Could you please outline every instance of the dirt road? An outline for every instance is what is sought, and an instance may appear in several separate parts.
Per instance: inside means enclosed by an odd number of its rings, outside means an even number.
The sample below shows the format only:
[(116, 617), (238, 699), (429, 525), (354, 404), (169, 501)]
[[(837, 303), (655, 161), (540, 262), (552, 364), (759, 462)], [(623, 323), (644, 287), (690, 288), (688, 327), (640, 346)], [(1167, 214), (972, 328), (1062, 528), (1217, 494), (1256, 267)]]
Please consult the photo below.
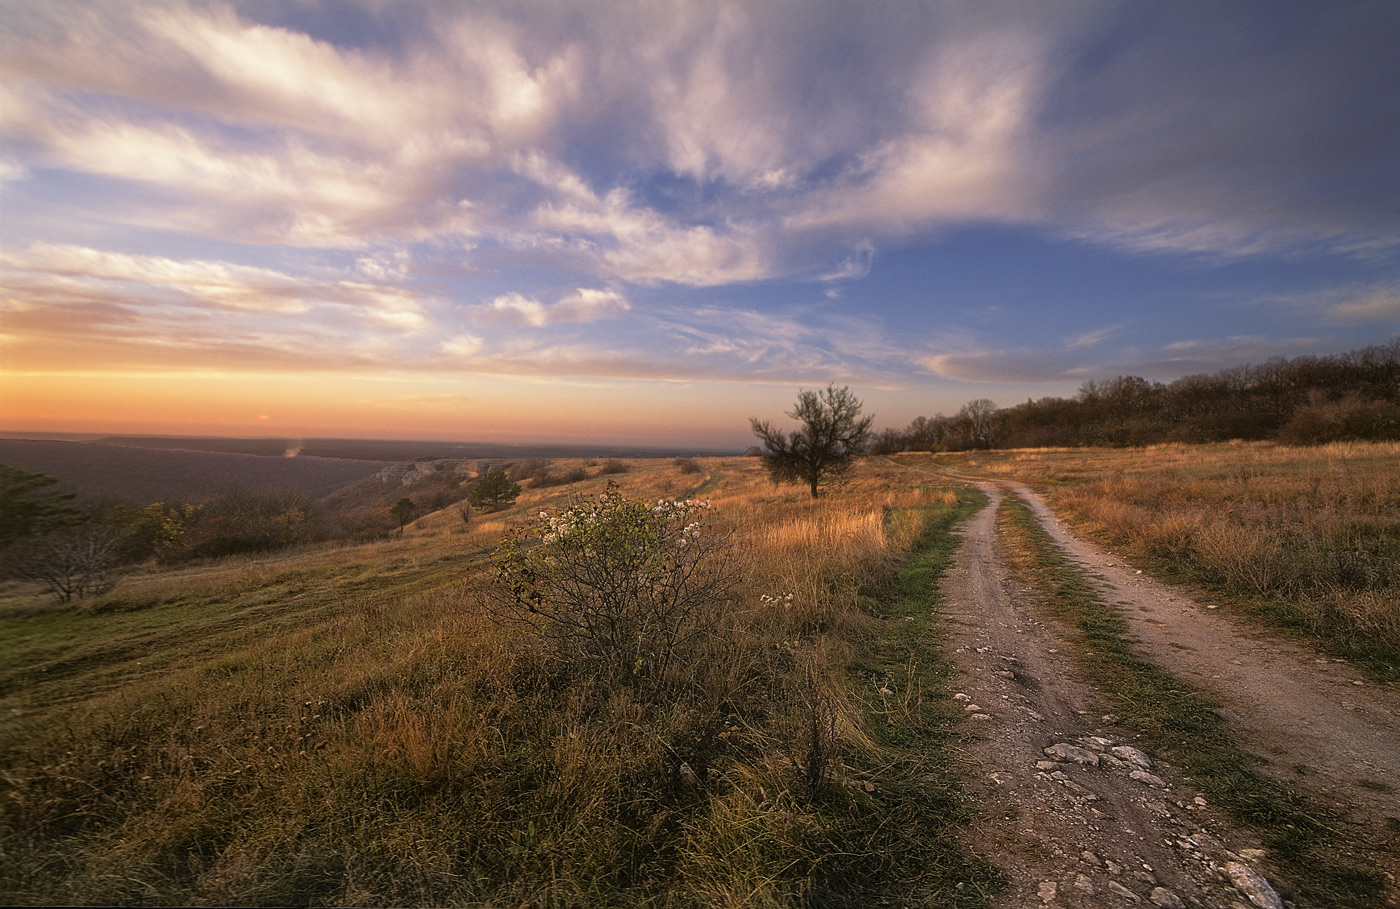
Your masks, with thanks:
[[(1075, 672), (1066, 631), (1020, 597), (997, 551), (994, 526), (1000, 488), (978, 482), (993, 501), (967, 524), (957, 562), (944, 580), (945, 608), (952, 630), (949, 646), (961, 674), (959, 694), (979, 739), (968, 749), (988, 821), (976, 831), (974, 846), (1002, 866), (1014, 880), (1001, 905), (1098, 907), (1140, 906), (1263, 907), (1280, 904), (1264, 875), (1264, 853), (1250, 834), (1235, 827), (1159, 760), (1136, 749), (1130, 732), (1089, 711), (1096, 695)], [(1158, 584), (1070, 534), (1031, 491), (1009, 484), (1028, 501), (1059, 544), (1097, 581), (1104, 599), (1119, 606), (1145, 657), (1216, 697), (1245, 748), (1272, 761), (1266, 769), (1338, 810), (1373, 844), (1385, 836), (1387, 817), (1400, 817), (1395, 786), (1400, 779), (1400, 698), (1363, 682), (1348, 667), (1242, 627), (1180, 590)]]

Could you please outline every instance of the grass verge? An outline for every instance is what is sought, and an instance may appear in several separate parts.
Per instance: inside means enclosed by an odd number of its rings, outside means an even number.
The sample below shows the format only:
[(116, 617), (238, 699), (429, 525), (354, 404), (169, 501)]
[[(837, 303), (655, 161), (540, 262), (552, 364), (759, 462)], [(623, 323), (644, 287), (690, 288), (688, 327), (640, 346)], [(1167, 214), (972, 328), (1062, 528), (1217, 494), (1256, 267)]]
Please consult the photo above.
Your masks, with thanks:
[(1254, 770), (1260, 760), (1243, 750), (1234, 739), (1212, 701), (1186, 683), (1135, 655), (1125, 635), (1127, 625), (1115, 608), (1103, 602), (1018, 498), (1006, 497), (998, 520), (1008, 563), (1053, 615), (1082, 632), (1075, 648), (1075, 658), (1110, 709), (1185, 772), (1190, 781), (1241, 822), (1253, 829), (1270, 849), (1270, 858), (1289, 885), (1287, 894), (1302, 906), (1363, 908), (1380, 905), (1383, 884), (1365, 856), (1364, 847), (1330, 825), (1323, 812), (1294, 791)]
[(938, 584), (960, 542), (953, 528), (985, 503), (979, 492), (969, 490), (956, 502), (921, 508), (922, 534), (898, 567), (890, 589), (880, 598), (880, 612), (867, 641), (855, 652), (848, 679), (863, 704), (866, 727), (874, 745), (850, 774), (866, 788), (875, 811), (863, 813), (858, 822), (875, 826), (860, 837), (868, 853), (881, 857), (879, 865), (861, 871), (872, 886), (856, 903), (961, 907), (982, 906), (1006, 885), (1002, 873), (983, 859), (969, 855), (960, 840), (961, 829), (974, 815), (959, 786), (948, 745), (961, 718), (950, 706), (945, 687), (952, 666), (941, 656), (939, 645), (943, 635), (937, 620)]

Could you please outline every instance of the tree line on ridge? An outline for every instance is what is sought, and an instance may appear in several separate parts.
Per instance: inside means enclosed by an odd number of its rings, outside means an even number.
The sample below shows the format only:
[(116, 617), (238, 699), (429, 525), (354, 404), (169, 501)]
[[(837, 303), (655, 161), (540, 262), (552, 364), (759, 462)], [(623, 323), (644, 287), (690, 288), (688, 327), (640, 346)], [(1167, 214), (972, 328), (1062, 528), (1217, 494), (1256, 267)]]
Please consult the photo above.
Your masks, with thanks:
[(955, 416), (918, 417), (903, 429), (889, 428), (873, 435), (871, 453), (885, 454), (903, 451), (952, 451), (985, 448), (1078, 447), (1088, 446), (1121, 447), (1177, 442), (1200, 443), (1234, 440), (1275, 440), (1285, 444), (1308, 445), (1335, 441), (1400, 439), (1400, 335), (1386, 343), (1334, 355), (1281, 358), (1162, 383), (1131, 375), (1087, 381), (1073, 398), (1044, 397), (1001, 409), (986, 398), (967, 403)]

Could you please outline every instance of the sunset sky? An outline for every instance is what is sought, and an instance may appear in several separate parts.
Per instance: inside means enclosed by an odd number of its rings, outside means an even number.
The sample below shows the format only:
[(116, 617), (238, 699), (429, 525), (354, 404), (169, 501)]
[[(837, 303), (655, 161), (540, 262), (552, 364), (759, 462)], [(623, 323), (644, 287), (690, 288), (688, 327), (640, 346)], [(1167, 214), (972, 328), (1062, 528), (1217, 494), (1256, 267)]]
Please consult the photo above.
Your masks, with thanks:
[(0, 0), (0, 430), (634, 443), (744, 448), (748, 416), (779, 417), (802, 388), (849, 384), (885, 428), (987, 397), (1002, 405), (1075, 391), (1084, 380), (1129, 373), (1163, 380), (1276, 357), (1340, 352), (1400, 335), (1400, 2), (850, 2), (418, 2)]

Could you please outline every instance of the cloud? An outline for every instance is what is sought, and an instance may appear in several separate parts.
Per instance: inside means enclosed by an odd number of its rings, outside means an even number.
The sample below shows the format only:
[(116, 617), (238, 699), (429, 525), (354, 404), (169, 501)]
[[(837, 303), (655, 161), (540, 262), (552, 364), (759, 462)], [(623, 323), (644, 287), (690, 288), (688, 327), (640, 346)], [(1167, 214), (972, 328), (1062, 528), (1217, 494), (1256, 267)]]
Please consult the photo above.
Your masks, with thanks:
[(0, 253), (0, 284), (7, 288), (3, 300), (8, 343), (7, 366), (15, 370), (46, 369), (63, 362), (84, 368), (167, 369), (223, 368), (232, 370), (394, 367), (408, 356), (428, 323), (421, 294), (402, 288), (329, 276), (300, 276), (266, 268), (205, 259), (176, 260), (168, 257), (119, 253), (79, 246), (36, 243), (25, 249)]
[[(133, 8), (100, 3), (74, 22), (34, 7), (0, 36), (0, 66), (16, 88), (10, 128), (27, 142), (37, 164), (145, 187), (128, 218), (245, 242), (352, 248), (387, 239), (493, 238), (528, 261), (550, 256), (605, 280), (714, 286), (812, 269), (798, 236), (785, 237), (778, 224), (896, 232), (935, 213), (983, 211), (987, 193), (1011, 192), (1002, 137), (1016, 130), (1027, 73), (999, 74), (1021, 40), (977, 39), (1008, 48), (993, 64), (978, 63), (984, 49), (957, 52), (958, 21), (930, 52), (916, 37), (939, 19), (928, 12), (876, 15), (858, 7), (815, 17), (802, 5), (749, 8), (685, 4), (644, 15), (585, 5), (570, 17), (527, 3), (501, 11), (396, 9), (397, 47), (345, 46), (257, 18), (255, 8), (155, 3)], [(692, 180), (715, 204), (670, 204), (635, 193), (636, 179), (655, 174)], [(842, 76), (812, 69), (811, 60), (854, 51), (872, 68)], [(923, 74), (911, 89), (900, 84), (909, 70)], [(605, 52), (620, 41), (631, 49), (625, 56)]]
[(1033, 384), (1087, 379), (1099, 374), (1102, 368), (1062, 352), (1049, 352), (1036, 348), (1025, 347), (1012, 349), (989, 349), (927, 355), (919, 359), (919, 364), (930, 373), (944, 378), (967, 382), (1025, 383)]
[(965, 350), (925, 355), (918, 360), (921, 366), (937, 376), (960, 381), (1023, 384), (1076, 384), (1091, 379), (1133, 374), (1157, 381), (1169, 381), (1191, 374), (1211, 373), (1253, 362), (1261, 362), (1274, 357), (1291, 356), (1316, 348), (1318, 338), (1270, 338), (1261, 336), (1239, 335), (1224, 338), (1186, 339), (1155, 346), (1126, 346), (1092, 355), (1085, 345), (1071, 343), (1059, 348), (1034, 347), (980, 348), (970, 345)]
[(1115, 325), (1092, 330), (1070, 339), (1066, 343), (1067, 349), (1072, 350), (1086, 349), (1100, 346), (1108, 339), (1122, 330), (1123, 325)]
[(1376, 321), (1400, 323), (1400, 287), (1391, 285), (1366, 288), (1343, 294), (1341, 298), (1327, 306), (1327, 313), (1336, 318), (1355, 321)]
[(801, 210), (786, 221), (796, 229), (844, 228), (898, 234), (917, 228), (967, 219), (1024, 219), (1032, 213), (1040, 193), (1024, 160), (1031, 140), (1032, 117), (1046, 81), (1046, 41), (1013, 29), (1004, 32), (969, 35), (962, 44), (938, 46), (925, 61), (916, 61), (915, 72), (903, 91), (908, 127), (880, 143), (860, 150), (857, 164), (832, 187), (813, 193)]
[(591, 323), (617, 317), (629, 311), (631, 306), (624, 296), (616, 291), (591, 288), (578, 288), (549, 306), (537, 300), (515, 292), (498, 296), (489, 303), (476, 309), (478, 317), (490, 321), (496, 321), (539, 328), (550, 324), (569, 323)]
[(631, 305), (622, 294), (611, 290), (588, 288), (578, 288), (573, 292), (560, 299), (551, 310), (551, 318), (556, 321), (587, 323), (618, 317), (631, 309)]
[(868, 320), (797, 310), (786, 313), (769, 313), (741, 307), (702, 306), (686, 312), (669, 312), (652, 327), (652, 334), (675, 339), (674, 361), (706, 363), (711, 370), (733, 376), (790, 384), (821, 385), (833, 381), (883, 388), (896, 386), (912, 356), (898, 339), (889, 338)]
[(1323, 316), (1333, 323), (1367, 323), (1372, 322), (1400, 324), (1400, 283), (1383, 281), (1378, 283), (1352, 284), (1300, 293), (1282, 295), (1266, 301), (1271, 305), (1306, 316)]
[(754, 228), (739, 224), (686, 226), (652, 209), (636, 205), (630, 193), (619, 187), (599, 196), (577, 174), (539, 154), (517, 159), (517, 170), (548, 191), (546, 200), (529, 215), (528, 230), (515, 238), (521, 245), (547, 249), (578, 261), (578, 266), (607, 276), (637, 283), (668, 282), (693, 286), (712, 286), (759, 279), (771, 275), (770, 246)]
[(95, 191), (80, 207), (109, 225), (189, 233), (243, 244), (350, 250), (369, 281), (408, 281), (408, 270), (366, 252), (415, 245), (471, 249), (502, 267), (555, 268), (566, 285), (717, 287), (796, 275), (833, 281), (862, 279), (879, 249), (967, 224), (1024, 224), (1080, 240), (1139, 251), (1247, 256), (1305, 247), (1383, 258), (1400, 247), (1391, 199), (1400, 195), (1400, 114), (1393, 49), (1394, 13), (1381, 4), (1277, 15), (1250, 7), (1206, 11), (1096, 2), (974, 5), (831, 2), (616, 4), (364, 4), (353, 11), (367, 25), (356, 41), (332, 40), (339, 26), (325, 8), (172, 2), (16, 5), (0, 32), (0, 116), (9, 148), (0, 181), (22, 181), (40, 198), (76, 175)]
[[(309, 309), (305, 283), (269, 269), (198, 260), (179, 261), (164, 257), (122, 254), (76, 246), (35, 243), (24, 251), (0, 254), (0, 266), (8, 279), (31, 291), (47, 288), (52, 292), (81, 287), (92, 293), (118, 283), (122, 288), (110, 291), (116, 299), (140, 298), (143, 293), (156, 301), (181, 300), (221, 309), (284, 314), (302, 313)], [(145, 285), (133, 290), (132, 285)]]
[[(885, 387), (894, 381), (895, 348), (859, 319), (826, 315), (813, 320), (799, 312), (783, 315), (713, 305), (659, 307), (616, 325), (605, 324), (633, 312), (626, 295), (611, 288), (577, 286), (550, 304), (520, 293), (502, 294), (485, 305), (456, 316), (482, 325), (454, 324), (454, 308), (401, 286), (340, 277), (335, 271), (307, 275), (210, 259), (185, 259), (114, 252), (73, 245), (37, 244), (0, 255), (0, 318), (4, 319), (8, 368), (19, 371), (71, 368), (162, 372), (195, 369), (291, 372), (391, 369), (397, 372), (748, 381), (818, 384), (834, 379)], [(538, 330), (569, 325), (568, 336)]]
[(1400, 100), (1379, 87), (1400, 77), (1392, 50), (1397, 23), (1394, 9), (1355, 4), (1343, 10), (1299, 10), (1297, 16), (1279, 18), (1245, 6), (1226, 10), (1177, 7), (1168, 15), (1141, 16), (1130, 9), (1117, 10), (1084, 35), (1094, 63), (1068, 72), (1053, 95), (1056, 117), (1045, 121), (1037, 139), (1049, 163), (1048, 210), (1074, 235), (1135, 249), (1245, 256), (1300, 247), (1397, 249), (1400, 227), (1376, 200), (1400, 194), (1400, 175), (1392, 163), (1400, 157)]
[(326, 306), (342, 307), (388, 325), (414, 329), (422, 324), (420, 297), (413, 291), (388, 285), (344, 280), (298, 277), (267, 268), (206, 260), (176, 260), (168, 257), (119, 253), (72, 245), (36, 243), (21, 251), (0, 253), (0, 272), (22, 300), (25, 294), (43, 295), (47, 300), (66, 293), (106, 296), (133, 305), (199, 305), (213, 310), (295, 316)]
[(442, 343), (442, 351), (454, 357), (471, 357), (481, 351), (484, 346), (484, 340), (479, 336), (468, 334), (460, 334), (446, 340)]
[(509, 293), (496, 298), (484, 308), (482, 313), (485, 317), (539, 327), (544, 326), (548, 320), (545, 308), (540, 302), (517, 293)]
[(835, 269), (820, 276), (820, 280), (827, 282), (863, 278), (868, 274), (873, 264), (875, 253), (874, 245), (868, 240), (861, 240), (856, 246), (853, 254), (841, 262)]

